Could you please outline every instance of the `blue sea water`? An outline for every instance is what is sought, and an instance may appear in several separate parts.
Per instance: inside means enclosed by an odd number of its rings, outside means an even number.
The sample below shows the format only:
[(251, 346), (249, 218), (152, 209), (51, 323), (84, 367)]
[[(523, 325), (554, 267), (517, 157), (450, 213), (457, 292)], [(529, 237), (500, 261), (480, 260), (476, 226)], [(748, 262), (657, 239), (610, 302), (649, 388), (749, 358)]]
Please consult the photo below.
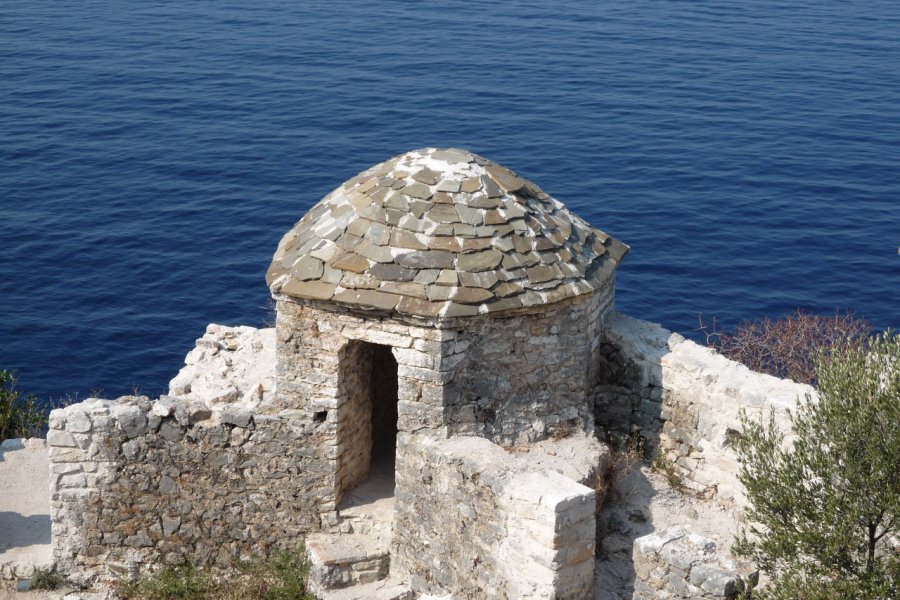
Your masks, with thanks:
[(280, 236), (317, 200), (354, 173), (400, 152), (429, 145), (466, 147), (524, 174), (598, 227), (633, 246), (618, 276), (618, 309), (690, 334), (701, 313), (724, 325), (802, 307), (823, 313), (845, 306), (883, 327), (900, 325), (900, 4), (895, 0), (711, 1), (615, 0), (415, 1), (225, 0), (1, 0), (0, 5), (0, 368), (17, 369), (21, 386), (45, 400), (77, 394), (161, 393), (208, 322), (261, 325), (273, 318), (263, 275)]

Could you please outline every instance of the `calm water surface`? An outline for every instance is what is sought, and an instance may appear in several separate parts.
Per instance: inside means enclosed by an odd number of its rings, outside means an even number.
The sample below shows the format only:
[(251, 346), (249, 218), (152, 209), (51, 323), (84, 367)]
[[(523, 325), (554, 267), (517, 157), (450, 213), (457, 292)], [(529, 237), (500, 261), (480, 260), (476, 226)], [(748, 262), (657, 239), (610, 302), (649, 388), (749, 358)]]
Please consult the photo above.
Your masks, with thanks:
[(263, 275), (279, 238), (313, 203), (350, 176), (397, 153), (428, 145), (466, 147), (521, 172), (600, 228), (630, 244), (633, 250), (619, 271), (618, 308), (690, 334), (701, 312), (726, 324), (801, 307), (824, 312), (847, 306), (883, 327), (900, 324), (900, 7), (896, 0), (666, 2), (657, 0), (461, 2), (260, 0), (252, 1), (3, 0), (0, 4), (0, 368), (18, 369), (21, 387), (48, 399), (100, 390), (110, 397), (133, 389), (160, 393), (208, 322), (261, 325), (272, 318)]

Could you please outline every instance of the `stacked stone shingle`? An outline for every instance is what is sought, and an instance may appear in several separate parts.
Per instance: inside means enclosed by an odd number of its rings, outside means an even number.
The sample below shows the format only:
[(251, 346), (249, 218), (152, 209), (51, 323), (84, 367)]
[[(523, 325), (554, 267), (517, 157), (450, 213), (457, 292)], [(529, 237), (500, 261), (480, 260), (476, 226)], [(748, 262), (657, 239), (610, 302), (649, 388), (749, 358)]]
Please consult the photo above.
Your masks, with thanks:
[(282, 239), (266, 277), (274, 293), (429, 318), (466, 317), (552, 303), (603, 288), (628, 248), (569, 212), (561, 203), (507, 169), (477, 155), (462, 150), (429, 148), (400, 155), (366, 170), (337, 188), (311, 209)]

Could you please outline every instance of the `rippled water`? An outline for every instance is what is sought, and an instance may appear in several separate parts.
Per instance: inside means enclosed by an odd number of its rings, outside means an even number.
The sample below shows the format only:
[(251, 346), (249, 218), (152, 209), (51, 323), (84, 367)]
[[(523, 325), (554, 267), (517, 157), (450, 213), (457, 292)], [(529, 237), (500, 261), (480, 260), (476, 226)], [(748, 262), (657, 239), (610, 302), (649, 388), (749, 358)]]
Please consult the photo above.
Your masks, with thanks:
[(897, 324), (900, 280), (900, 11), (897, 0), (667, 2), (655, 0), (461, 2), (358, 1), (59, 1), (3, 0), (0, 4), (0, 367), (18, 369), (21, 386), (45, 399), (100, 390), (111, 396), (139, 388), (159, 394), (207, 322), (262, 324), (272, 317), (263, 275), (281, 234), (324, 194), (355, 173), (398, 152), (428, 145), (465, 146), (534, 180), (592, 223), (633, 246), (619, 272), (619, 310), (690, 333), (700, 312), (725, 324), (800, 307), (826, 312), (845, 305), (884, 327)]

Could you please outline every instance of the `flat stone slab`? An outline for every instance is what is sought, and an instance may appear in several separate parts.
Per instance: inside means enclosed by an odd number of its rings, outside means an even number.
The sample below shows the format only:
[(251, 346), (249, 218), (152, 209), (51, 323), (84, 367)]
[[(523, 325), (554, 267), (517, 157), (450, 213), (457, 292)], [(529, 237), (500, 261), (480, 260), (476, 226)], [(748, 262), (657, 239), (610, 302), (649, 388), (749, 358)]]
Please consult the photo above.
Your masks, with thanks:
[(412, 600), (414, 596), (409, 587), (399, 580), (390, 578), (383, 580), (363, 585), (354, 586), (338, 590), (330, 590), (321, 593), (320, 600)]
[(14, 439), (3, 441), (0, 445), (0, 578), (6, 579), (30, 577), (36, 568), (50, 568), (52, 564), (50, 509), (50, 475), (48, 447), (44, 439)]
[(387, 557), (389, 553), (389, 546), (374, 536), (363, 534), (313, 534), (308, 536), (306, 540), (306, 549), (312, 563), (319, 564), (336, 565)]

